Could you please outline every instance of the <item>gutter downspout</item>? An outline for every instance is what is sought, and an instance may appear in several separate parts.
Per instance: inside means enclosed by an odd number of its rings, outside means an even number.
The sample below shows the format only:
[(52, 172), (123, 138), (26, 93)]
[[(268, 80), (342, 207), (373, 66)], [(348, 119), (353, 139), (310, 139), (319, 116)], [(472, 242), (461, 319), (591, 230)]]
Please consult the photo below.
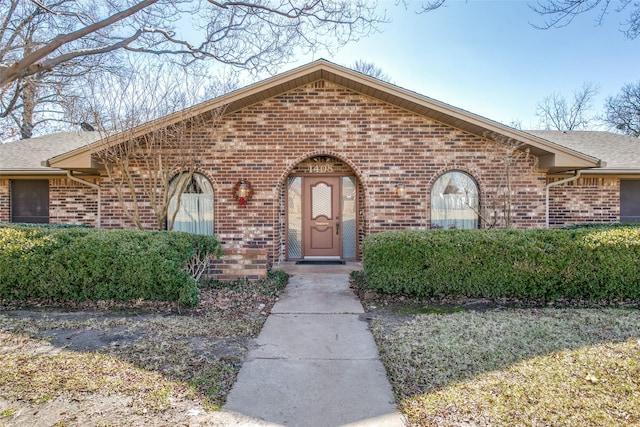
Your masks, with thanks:
[(67, 170), (67, 177), (71, 180), (88, 186), (97, 190), (97, 215), (96, 228), (100, 228), (101, 220), (101, 190), (99, 185), (79, 178), (73, 175), (73, 170)]
[(549, 183), (545, 186), (546, 198), (546, 224), (545, 228), (549, 230), (549, 198), (550, 188), (553, 187), (577, 180), (580, 176), (583, 170), (576, 170), (573, 176), (557, 181)]

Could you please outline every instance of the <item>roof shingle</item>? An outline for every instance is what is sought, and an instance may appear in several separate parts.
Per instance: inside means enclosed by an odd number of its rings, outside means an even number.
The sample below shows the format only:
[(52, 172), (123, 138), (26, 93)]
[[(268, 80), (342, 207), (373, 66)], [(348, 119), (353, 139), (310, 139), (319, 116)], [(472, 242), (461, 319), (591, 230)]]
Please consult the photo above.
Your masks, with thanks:
[(41, 162), (56, 156), (89, 144), (98, 140), (101, 136), (99, 132), (62, 132), (33, 138), (0, 144), (0, 173), (26, 173), (30, 172), (34, 173), (53, 172), (60, 171), (59, 169), (42, 166)]
[(561, 131), (539, 130), (529, 130), (525, 132), (590, 156), (601, 159), (604, 163), (603, 167), (591, 170), (592, 172), (609, 173), (640, 173), (640, 139), (619, 134), (603, 131)]

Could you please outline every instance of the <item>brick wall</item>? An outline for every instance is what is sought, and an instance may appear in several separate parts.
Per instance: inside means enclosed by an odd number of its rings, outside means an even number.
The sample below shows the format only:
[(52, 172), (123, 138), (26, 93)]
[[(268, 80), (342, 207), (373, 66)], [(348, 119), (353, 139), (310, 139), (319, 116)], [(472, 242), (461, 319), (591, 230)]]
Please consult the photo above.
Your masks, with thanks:
[[(567, 183), (550, 189), (549, 221), (550, 227), (568, 225), (590, 223), (607, 223), (619, 221), (620, 215), (620, 178), (600, 177), (582, 177), (576, 181)], [(549, 182), (557, 181), (562, 178), (549, 178)]]
[[(485, 225), (494, 222), (496, 201), (504, 187), (504, 145), (445, 125), (324, 81), (319, 81), (227, 115), (219, 122), (207, 122), (185, 136), (200, 141), (198, 156), (201, 165), (199, 171), (211, 180), (215, 196), (215, 232), (226, 249), (260, 248), (266, 250), (269, 263), (283, 258), (285, 217), (284, 212), (286, 178), (307, 159), (317, 155), (329, 156), (358, 178), (360, 194), (360, 235), (402, 228), (426, 229), (430, 223), (430, 186), (441, 173), (454, 168), (468, 173), (479, 183)], [(545, 175), (536, 171), (534, 157), (520, 159), (512, 168), (513, 219), (516, 227), (542, 227), (545, 223), (544, 193)], [(108, 227), (131, 226), (120, 210), (108, 179), (103, 176), (103, 225)], [(233, 187), (241, 178), (252, 182), (254, 194), (247, 206), (239, 206), (232, 194)], [(403, 181), (406, 191), (405, 197), (399, 199), (394, 190), (399, 180)], [(145, 223), (152, 229), (153, 218), (145, 213)], [(497, 226), (503, 225), (503, 218), (497, 218)]]
[[(49, 181), (49, 209), (50, 223), (62, 224), (86, 225), (95, 227), (97, 219), (97, 190), (85, 185), (71, 180), (67, 178), (51, 178)], [(95, 179), (89, 182), (96, 182)]]
[[(506, 199), (511, 199), (512, 226), (519, 228), (542, 228), (545, 223), (545, 174), (537, 171), (535, 156), (509, 158), (507, 145), (471, 134), (324, 81), (318, 81), (226, 115), (220, 122), (210, 119), (184, 133), (184, 141), (198, 141), (199, 172), (208, 177), (214, 188), (215, 233), (226, 250), (244, 251), (247, 256), (256, 249), (265, 253), (265, 265), (285, 258), (286, 198), (286, 181), (290, 174), (303, 171), (309, 158), (320, 155), (330, 157), (338, 169), (354, 175), (358, 182), (359, 237), (386, 230), (428, 228), (430, 223), (430, 189), (437, 177), (449, 170), (461, 170), (473, 177), (480, 187), (483, 226), (505, 226), (504, 211), (501, 207)], [(599, 181), (582, 181), (575, 185), (567, 185), (551, 189), (552, 224), (593, 221), (608, 221), (618, 219), (618, 180), (606, 178)], [(75, 221), (88, 224), (95, 220), (95, 190), (74, 183), (52, 180), (52, 200), (65, 200), (52, 202), (52, 222)], [(106, 228), (133, 228), (133, 223), (124, 215), (110, 179), (104, 175), (100, 178), (102, 189), (102, 226)], [(250, 180), (255, 194), (246, 206), (240, 206), (234, 198), (232, 188), (241, 179)], [(156, 219), (144, 199), (139, 206), (143, 223), (150, 229), (157, 228)], [(0, 214), (7, 218), (6, 180), (0, 181)], [(402, 179), (406, 194), (400, 199), (395, 193), (395, 187)], [(513, 161), (509, 171), (513, 179), (506, 181), (506, 159)], [(87, 197), (90, 204), (83, 213), (79, 202)], [(138, 171), (136, 180), (139, 187), (144, 171)], [(125, 193), (129, 206), (132, 199)]]
[[(54, 178), (49, 178), (49, 222), (55, 224), (67, 224), (96, 226), (97, 214), (97, 190), (70, 180), (67, 178), (58, 177)], [(9, 222), (11, 217), (10, 196), (10, 179), (0, 178), (0, 222)]]
[(0, 178), (0, 222), (10, 222), (10, 196), (9, 181), (8, 179)]
[(223, 281), (244, 278), (252, 280), (262, 279), (266, 277), (268, 268), (267, 254), (265, 249), (256, 249), (247, 248), (243, 249), (225, 249), (222, 259), (213, 261), (205, 275), (206, 277), (213, 278)]

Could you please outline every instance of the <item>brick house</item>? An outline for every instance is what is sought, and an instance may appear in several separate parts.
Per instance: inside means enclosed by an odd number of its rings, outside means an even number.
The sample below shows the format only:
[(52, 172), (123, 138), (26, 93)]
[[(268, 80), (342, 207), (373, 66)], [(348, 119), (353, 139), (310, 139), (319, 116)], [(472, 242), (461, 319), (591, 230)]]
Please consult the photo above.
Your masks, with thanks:
[[(640, 221), (640, 146), (636, 139), (605, 132), (521, 131), (331, 63), (322, 59), (139, 127), (110, 139), (112, 145), (199, 116), (198, 125), (180, 136), (181, 140), (195, 142), (199, 169), (185, 188), (182, 204), (170, 207), (170, 217), (175, 213), (174, 229), (215, 234), (226, 249), (226, 266), (217, 266), (217, 274), (256, 277), (266, 272), (266, 266), (284, 261), (320, 258), (325, 259), (359, 260), (362, 237), (382, 231), (403, 229), (512, 227), (539, 228), (589, 222)], [(97, 159), (91, 144), (99, 137), (96, 132), (63, 133), (0, 146), (0, 222), (18, 221), (85, 224), (105, 228), (132, 228), (115, 196), (114, 185)], [(156, 228), (154, 217), (143, 203), (141, 217), (145, 227)], [(209, 113), (224, 107), (224, 115), (214, 120)], [(180, 175), (171, 184), (180, 183)]]

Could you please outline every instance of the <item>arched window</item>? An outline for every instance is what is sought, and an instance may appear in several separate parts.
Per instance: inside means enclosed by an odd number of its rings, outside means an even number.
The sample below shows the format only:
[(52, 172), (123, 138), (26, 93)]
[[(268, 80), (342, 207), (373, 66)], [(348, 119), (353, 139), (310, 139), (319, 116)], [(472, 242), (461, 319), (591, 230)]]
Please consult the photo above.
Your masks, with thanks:
[(454, 170), (442, 174), (434, 183), (431, 190), (431, 228), (458, 229), (473, 229), (479, 227), (479, 190), (475, 181), (467, 174), (463, 172)]
[[(213, 235), (214, 225), (214, 200), (213, 187), (209, 181), (204, 175), (196, 173), (189, 179), (187, 172), (175, 177), (170, 184), (170, 194), (175, 194), (170, 200), (167, 215), (167, 228), (176, 231), (182, 231), (200, 234)], [(178, 192), (183, 188), (181, 199), (178, 207)]]

